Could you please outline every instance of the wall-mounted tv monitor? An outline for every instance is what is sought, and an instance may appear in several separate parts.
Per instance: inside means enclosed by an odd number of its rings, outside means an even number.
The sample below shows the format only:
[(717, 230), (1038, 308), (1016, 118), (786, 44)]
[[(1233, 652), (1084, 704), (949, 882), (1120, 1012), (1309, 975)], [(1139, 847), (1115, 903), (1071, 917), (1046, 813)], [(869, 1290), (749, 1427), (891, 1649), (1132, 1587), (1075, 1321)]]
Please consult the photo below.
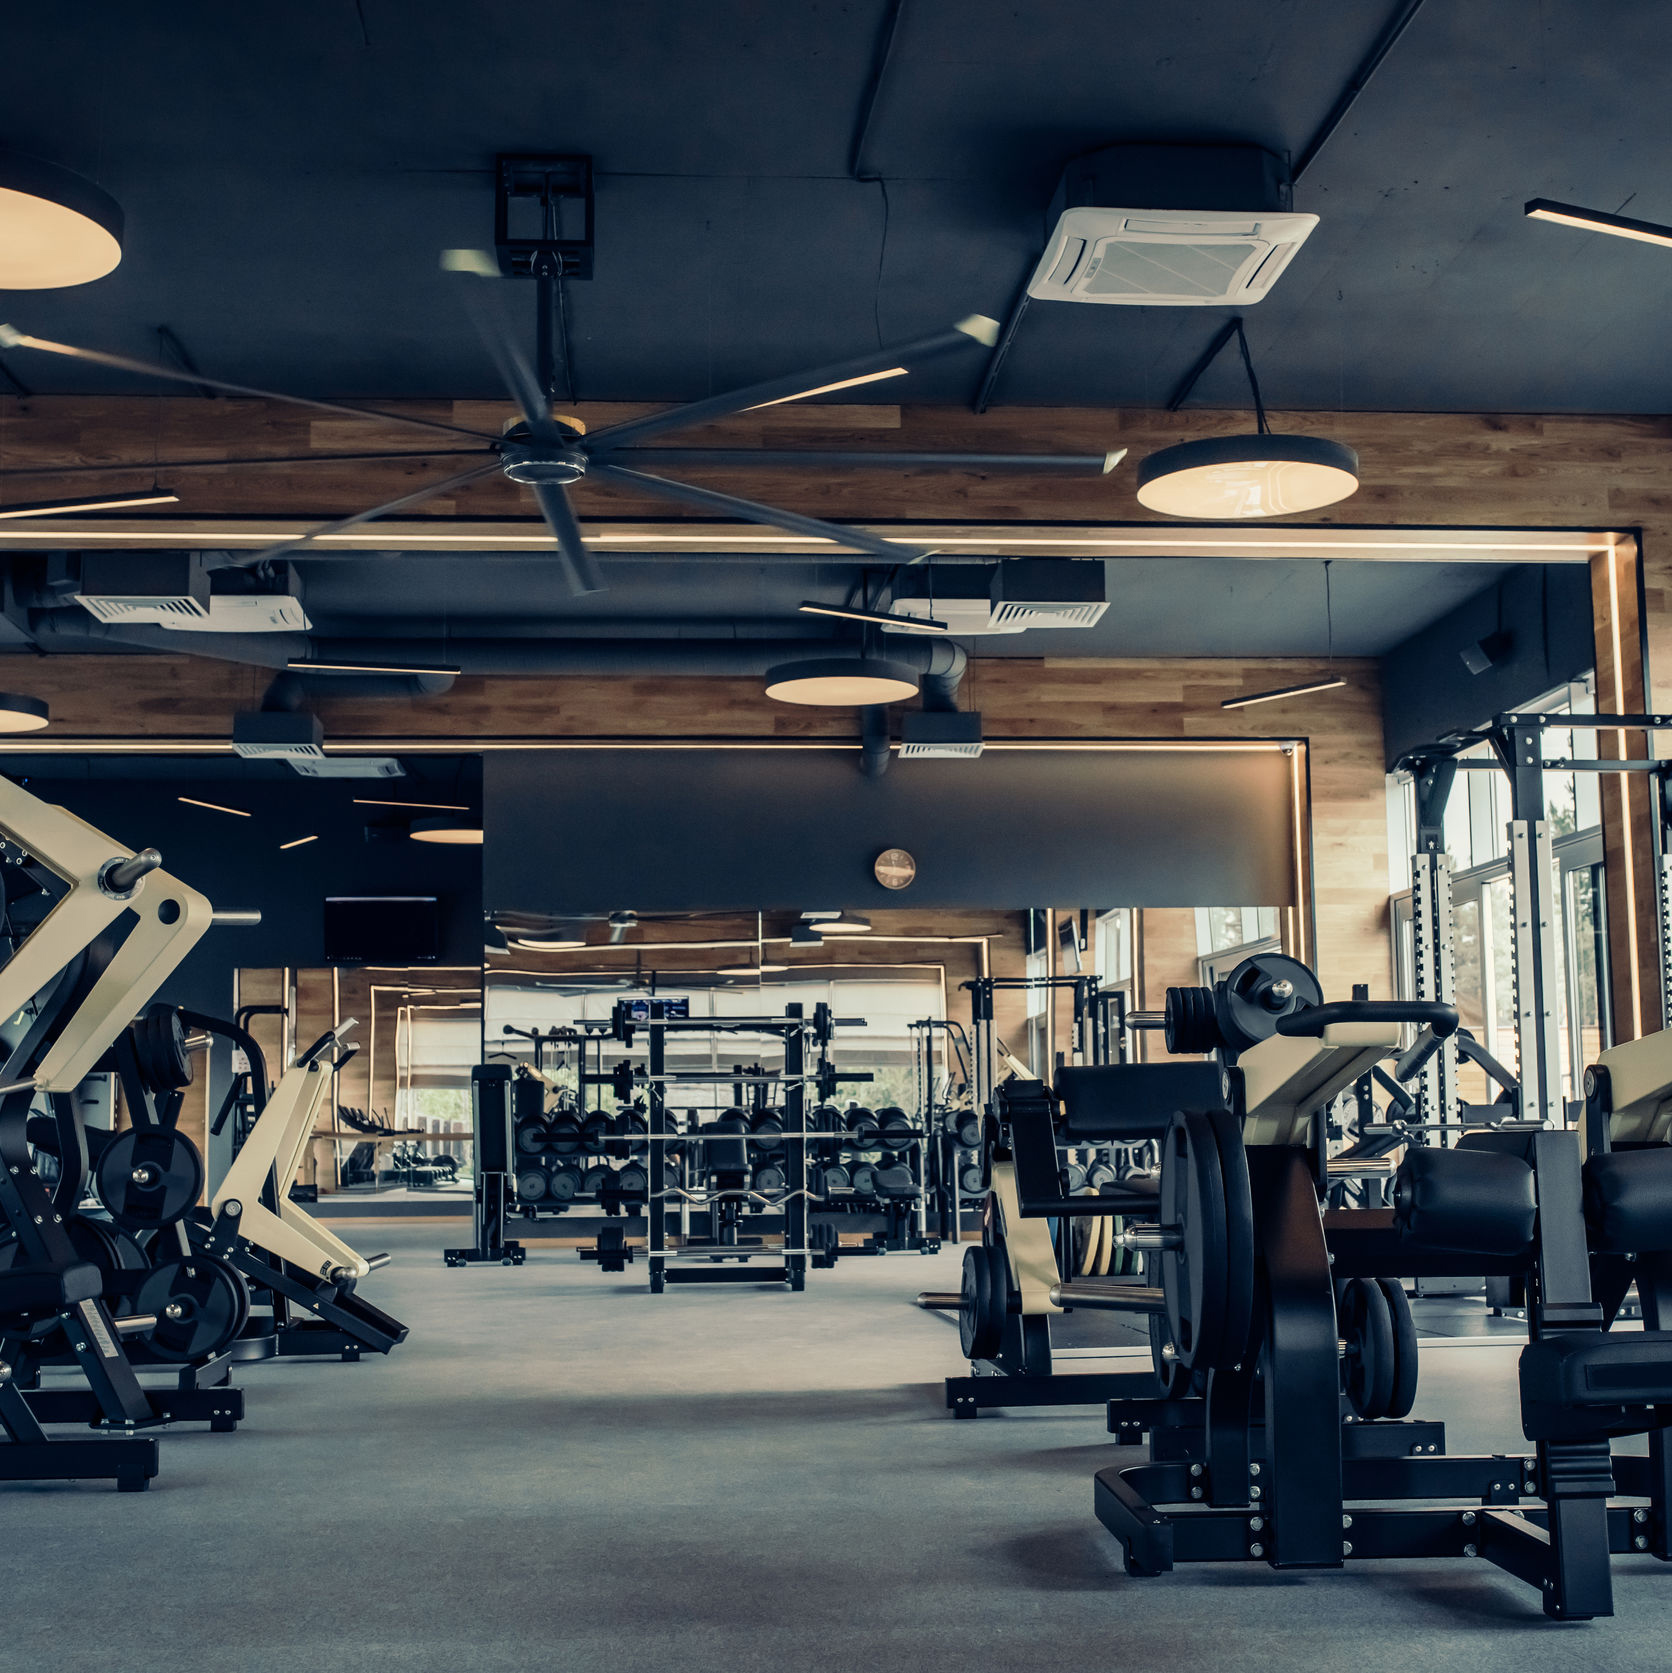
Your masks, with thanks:
[(324, 955), (328, 964), (404, 964), (434, 962), (440, 956), (441, 924), (438, 896), (328, 896), (324, 903)]

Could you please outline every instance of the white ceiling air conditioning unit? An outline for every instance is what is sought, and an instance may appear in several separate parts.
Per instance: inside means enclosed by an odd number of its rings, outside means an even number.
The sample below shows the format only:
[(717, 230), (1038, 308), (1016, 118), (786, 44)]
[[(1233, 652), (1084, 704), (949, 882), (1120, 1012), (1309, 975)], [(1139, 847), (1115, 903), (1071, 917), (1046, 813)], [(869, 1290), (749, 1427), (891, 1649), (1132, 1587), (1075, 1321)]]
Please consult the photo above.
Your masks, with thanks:
[(1107, 610), (1106, 577), (1102, 562), (1054, 558), (1015, 559), (996, 564), (952, 564), (910, 568), (901, 574), (891, 613), (944, 622), (953, 635), (1013, 634), (1032, 629), (1090, 628), (1096, 624)]
[(391, 757), (359, 756), (322, 756), (290, 758), (288, 763), (299, 776), (320, 779), (396, 779), (404, 777), (404, 770), (399, 761)]
[(156, 626), (176, 631), (223, 633), (307, 631), (311, 626), (291, 578), (289, 592), (212, 591), (209, 552), (165, 551), (128, 553), (87, 553), (82, 556), (78, 602), (96, 619), (112, 625)]
[(1093, 304), (1240, 307), (1256, 303), (1267, 294), (1318, 221), (1316, 215), (1294, 212), (1287, 163), (1258, 146), (1115, 145), (1070, 162), (1050, 207), (1045, 251), (1027, 287), (1029, 298)]

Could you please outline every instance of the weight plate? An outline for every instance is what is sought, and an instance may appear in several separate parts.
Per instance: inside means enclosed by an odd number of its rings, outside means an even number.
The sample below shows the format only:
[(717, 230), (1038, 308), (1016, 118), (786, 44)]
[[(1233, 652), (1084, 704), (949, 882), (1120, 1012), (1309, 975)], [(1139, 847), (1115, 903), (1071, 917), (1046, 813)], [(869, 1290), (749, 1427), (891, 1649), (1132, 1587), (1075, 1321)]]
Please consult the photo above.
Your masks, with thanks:
[(1163, 1398), (1171, 1399), (1182, 1398), (1189, 1392), (1191, 1378), (1189, 1373), (1164, 1351), (1170, 1344), (1168, 1326), (1162, 1315), (1152, 1313), (1147, 1317), (1153, 1370)]
[(639, 1113), (629, 1111), (617, 1117), (617, 1132), (625, 1136), (624, 1154), (630, 1157), (640, 1157), (647, 1154), (649, 1126), (645, 1117)]
[(1342, 1363), (1342, 1386), (1351, 1408), (1362, 1419), (1368, 1421), (1386, 1417), (1394, 1390), (1396, 1345), (1391, 1309), (1386, 1293), (1375, 1279), (1357, 1278), (1349, 1280), (1342, 1291), (1338, 1325), (1345, 1347)]
[(619, 1251), (625, 1247), (625, 1228), (617, 1225), (608, 1225), (599, 1229), (595, 1246), (600, 1250), (612, 1250)]
[(555, 1155), (570, 1156), (577, 1154), (581, 1147), (581, 1127), (579, 1121), (572, 1116), (559, 1116), (548, 1125), (548, 1147)]
[(878, 1122), (872, 1110), (857, 1105), (846, 1113), (845, 1120), (850, 1143), (854, 1148), (862, 1150), (875, 1148), (878, 1140)]
[(186, 1048), (184, 1027), (177, 1011), (171, 1006), (156, 1004), (133, 1024), (130, 1031), (140, 1076), (149, 1091), (168, 1092), (182, 1089), (193, 1082), (193, 1064)]
[(203, 1163), (197, 1149), (186, 1136), (172, 1129), (129, 1129), (117, 1134), (104, 1149), (93, 1172), (99, 1195), (107, 1211), (123, 1225), (136, 1229), (155, 1229), (177, 1222), (197, 1203), (205, 1182)]
[(1001, 1349), (1012, 1298), (1012, 1287), (1006, 1252), (1002, 1240), (982, 1247), (988, 1263), (989, 1281), (986, 1300), (987, 1314), (987, 1333), (983, 1339), (991, 1338), (992, 1348), (980, 1357), (990, 1357)]
[(962, 1264), (959, 1315), (960, 1344), (965, 1358), (971, 1361), (987, 1358), (997, 1349), (998, 1343), (990, 1338), (990, 1317), (988, 1304), (991, 1280), (986, 1248), (982, 1246), (972, 1246), (966, 1249)]
[(1418, 1381), (1418, 1339), (1409, 1300), (1399, 1279), (1377, 1279), (1389, 1303), (1394, 1335), (1394, 1367), (1393, 1386), (1385, 1416), (1391, 1419), (1401, 1419), (1408, 1416), (1414, 1404)]
[(543, 1119), (533, 1118), (517, 1123), (515, 1134), (516, 1147), (520, 1153), (527, 1155), (537, 1155), (547, 1150), (551, 1137), (551, 1131)]
[(1185, 1110), (1173, 1116), (1163, 1149), (1159, 1220), (1162, 1230), (1177, 1237), (1177, 1247), (1161, 1252), (1160, 1268), (1170, 1335), (1179, 1363), (1187, 1369), (1212, 1366), (1223, 1352), (1228, 1281), (1225, 1195), (1217, 1139), (1205, 1114)]
[(1076, 1217), (1070, 1223), (1070, 1255), (1074, 1276), (1088, 1276), (1094, 1271), (1096, 1248), (1102, 1222), (1088, 1217)]
[(610, 1119), (601, 1111), (595, 1111), (586, 1115), (579, 1124), (581, 1145), (589, 1153), (600, 1153), (609, 1135)]
[[(1278, 1018), (1322, 1004), (1322, 991), (1314, 973), (1300, 961), (1278, 953), (1260, 953), (1240, 962), (1215, 991), (1215, 1010), (1221, 1042), (1233, 1052), (1241, 1052), (1274, 1035)], [(1287, 984), (1287, 993), (1281, 992), (1278, 984)]]
[(517, 1174), (515, 1183), (517, 1197), (524, 1202), (537, 1202), (547, 1195), (547, 1176), (536, 1169), (528, 1169)]
[(1222, 1365), (1244, 1364), (1251, 1345), (1254, 1318), (1256, 1257), (1251, 1188), (1246, 1153), (1237, 1120), (1228, 1110), (1213, 1110), (1206, 1113), (1217, 1142), (1226, 1209), (1227, 1247), (1227, 1294)]
[(212, 1357), (235, 1340), (249, 1317), (249, 1294), (242, 1278), (233, 1268), (213, 1256), (196, 1255), (159, 1266), (144, 1281), (134, 1297), (134, 1312), (157, 1314), (158, 1325), (142, 1338), (157, 1357), (178, 1363)]

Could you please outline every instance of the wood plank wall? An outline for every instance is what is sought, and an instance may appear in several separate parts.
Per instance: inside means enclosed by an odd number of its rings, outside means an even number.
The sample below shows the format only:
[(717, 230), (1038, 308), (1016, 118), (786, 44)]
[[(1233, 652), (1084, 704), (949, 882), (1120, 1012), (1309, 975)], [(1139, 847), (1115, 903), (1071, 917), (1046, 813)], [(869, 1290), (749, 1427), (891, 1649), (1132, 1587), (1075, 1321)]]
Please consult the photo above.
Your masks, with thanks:
[[(1643, 619), (1621, 623), (1627, 639), (1646, 638), (1654, 685), (1625, 699), (1672, 705), (1672, 417), (1311, 412), (1283, 415), (1286, 426), (1347, 441), (1361, 456), (1361, 490), (1313, 521), (1344, 526), (1556, 527), (1637, 532), (1615, 561), (1614, 596), (1637, 600), (1640, 556)], [(1329, 993), (1366, 979), (1375, 994), (1388, 991), (1385, 845), (1377, 694), (1371, 668), (1348, 665), (1351, 690), (1236, 717), (1216, 707), (1228, 692), (1307, 678), (1317, 663), (1224, 661), (978, 662), (970, 692), (993, 733), (1135, 736), (1300, 735), (1310, 738), (1319, 970)], [(1002, 408), (978, 417), (960, 409), (875, 406), (788, 407), (744, 415), (683, 438), (692, 445), (858, 445), (930, 450), (1098, 451), (1126, 445), (1131, 457), (1111, 475), (1067, 477), (929, 472), (700, 471), (704, 483), (814, 514), (868, 520), (1155, 522), (1133, 497), (1135, 460), (1177, 440), (1246, 430), (1243, 412)], [(417, 448), (417, 433), (244, 401), (35, 397), (0, 401), (9, 466), (135, 459), (138, 468), (77, 482), (109, 489), (150, 480), (152, 457), (234, 458), (265, 453)], [(676, 680), (460, 682), (451, 695), (421, 707), (332, 705), (327, 727), (366, 735), (563, 736), (599, 730), (667, 733), (700, 730), (788, 736), (851, 730), (851, 716), (793, 715), (763, 703), (753, 682)], [(77, 659), (56, 659), (33, 667), (30, 686), (49, 698), (64, 730), (225, 733), (228, 714), (258, 697), (265, 676), (182, 661), (126, 662), (121, 715)], [(162, 479), (182, 492), (183, 515), (326, 515), (354, 510), (442, 476), (455, 462), (410, 458), (387, 463), (319, 464), (296, 470), (227, 468)], [(496, 476), (425, 506), (425, 516), (528, 516), (522, 492)], [(667, 507), (583, 484), (575, 499), (587, 519), (668, 519)], [(1615, 982), (1620, 985), (1628, 924), (1635, 922), (1640, 986), (1655, 926), (1640, 889), (1635, 916), (1615, 905)], [(431, 402), (410, 409), (496, 431), (507, 410), (495, 402)], [(37, 500), (60, 490), (62, 478), (14, 478), (6, 497)], [(592, 425), (640, 413), (642, 407), (606, 403), (577, 410)], [(1624, 675), (1648, 679), (1631, 650), (1620, 658)], [(1659, 1021), (1656, 987), (1645, 1020)]]

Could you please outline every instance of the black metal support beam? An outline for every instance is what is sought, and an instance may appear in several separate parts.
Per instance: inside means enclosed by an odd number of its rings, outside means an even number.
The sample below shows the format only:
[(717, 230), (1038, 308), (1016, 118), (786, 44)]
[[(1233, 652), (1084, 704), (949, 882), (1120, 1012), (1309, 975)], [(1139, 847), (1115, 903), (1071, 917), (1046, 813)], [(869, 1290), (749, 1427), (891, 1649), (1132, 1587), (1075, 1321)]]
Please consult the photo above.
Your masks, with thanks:
[(1029, 301), (1028, 286), (1040, 258), (1036, 255), (1029, 262), (1014, 297), (1001, 332), (989, 355), (978, 391), (972, 403), (972, 410), (977, 414), (984, 413), (988, 408), (997, 379), (1027, 310)]
[(1298, 180), (1317, 158), (1384, 61), (1422, 7), (1424, 0), (1398, 0), (1393, 15), (1341, 94), (1296, 160), (1291, 171), (1291, 180)]
[(1234, 318), (1227, 321), (1216, 334), (1207, 348), (1181, 380), (1166, 403), (1166, 411), (1177, 411), (1188, 398), (1201, 378), (1237, 332), (1241, 320)]
[(888, 0), (874, 48), (871, 66), (851, 141), (848, 163), (850, 176), (858, 182), (879, 178), (867, 168), (867, 151), (870, 134), (894, 49), (905, 0)]

